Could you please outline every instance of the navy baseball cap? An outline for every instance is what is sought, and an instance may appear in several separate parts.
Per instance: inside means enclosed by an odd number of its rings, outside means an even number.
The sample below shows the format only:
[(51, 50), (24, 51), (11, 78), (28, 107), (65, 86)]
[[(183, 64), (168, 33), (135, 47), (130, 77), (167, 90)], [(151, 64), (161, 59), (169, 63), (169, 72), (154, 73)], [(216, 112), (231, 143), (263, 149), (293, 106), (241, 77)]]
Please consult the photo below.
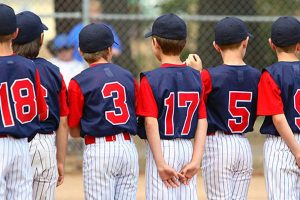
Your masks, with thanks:
[(240, 42), (244, 40), (249, 36), (250, 37), (254, 37), (249, 32), (245, 23), (241, 20), (235, 17), (226, 17), (221, 20), (216, 24), (215, 29), (215, 40), (216, 44), (221, 45), (227, 45), (234, 44)]
[(0, 35), (7, 35), (11, 34), (15, 32), (17, 28), (16, 17), (14, 10), (11, 7), (4, 4), (0, 4)]
[(43, 24), (39, 16), (29, 11), (25, 11), (16, 15), (17, 19), (17, 27), (19, 28), (19, 32), (17, 37), (14, 41), (14, 43), (21, 44), (23, 44), (31, 42), (40, 36), (44, 31), (44, 30), (48, 30), (47, 26)]
[(271, 34), (271, 39), (274, 44), (279, 47), (285, 47), (296, 44), (296, 43), (300, 42), (300, 23), (296, 18), (288, 16), (284, 16), (286, 17), (281, 17), (276, 20), (272, 25)]
[(187, 29), (186, 24), (181, 18), (176, 15), (172, 13), (170, 14), (166, 14), (159, 17), (155, 20), (152, 26), (152, 30), (149, 33), (145, 34), (145, 38), (147, 38), (151, 36), (156, 36), (167, 39), (176, 40), (181, 40), (186, 39), (187, 35)]
[(112, 46), (114, 42), (115, 43), (113, 34), (110, 28), (106, 25), (102, 23), (100, 24), (95, 23), (91, 23), (83, 28), (80, 32), (79, 35), (79, 46), (81, 51), (85, 53), (95, 53), (95, 52), (104, 50)]

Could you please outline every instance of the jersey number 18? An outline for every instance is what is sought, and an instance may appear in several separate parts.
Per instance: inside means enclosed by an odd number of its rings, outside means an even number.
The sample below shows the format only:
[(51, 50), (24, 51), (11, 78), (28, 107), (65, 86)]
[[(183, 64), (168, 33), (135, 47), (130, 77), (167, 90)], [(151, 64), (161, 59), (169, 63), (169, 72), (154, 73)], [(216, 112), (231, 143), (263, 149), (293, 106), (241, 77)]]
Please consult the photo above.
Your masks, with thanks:
[(10, 127), (15, 125), (15, 122), (13, 118), (12, 110), (9, 99), (10, 94), (12, 98), (14, 107), (15, 116), (18, 121), (23, 124), (30, 122), (37, 116), (37, 108), (36, 97), (35, 93), (34, 86), (31, 80), (30, 81), (28, 78), (15, 80), (10, 88), (10, 92), (8, 86), (7, 82), (2, 82), (0, 85), (0, 104), (2, 121), (4, 127)]

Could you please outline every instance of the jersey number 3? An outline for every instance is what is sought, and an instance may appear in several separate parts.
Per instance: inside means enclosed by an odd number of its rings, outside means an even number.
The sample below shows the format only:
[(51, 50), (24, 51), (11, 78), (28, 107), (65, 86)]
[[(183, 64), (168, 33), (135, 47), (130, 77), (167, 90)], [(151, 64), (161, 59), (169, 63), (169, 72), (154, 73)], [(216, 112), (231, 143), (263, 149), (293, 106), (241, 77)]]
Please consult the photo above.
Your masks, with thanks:
[[(107, 111), (105, 112), (105, 116), (107, 121), (114, 125), (117, 125), (126, 124), (129, 119), (130, 116), (128, 108), (126, 101), (126, 91), (124, 86), (118, 82), (111, 82), (105, 84), (102, 89), (102, 94), (103, 98), (110, 98), (113, 97), (113, 99), (115, 109), (119, 109), (119, 113), (116, 112), (116, 110), (112, 111)], [(116, 97), (114, 98), (112, 93), (116, 93)]]
[[(200, 100), (198, 92), (178, 92), (178, 108), (182, 108), (183, 107), (187, 108), (187, 112), (183, 128), (181, 132), (181, 135), (188, 135), (190, 131), (191, 123), (195, 112), (199, 104), (199, 100)], [(175, 96), (174, 92), (171, 92), (169, 96), (164, 101), (164, 103), (167, 108), (165, 118), (165, 135), (170, 136), (170, 135), (174, 135), (174, 101)]]
[[(37, 113), (37, 108), (35, 92), (33, 83), (29, 79), (25, 78), (26, 79), (21, 79), (15, 80), (10, 89), (12, 99), (14, 104), (14, 108), (16, 119), (22, 124), (30, 122), (36, 117)], [(9, 95), (8, 86), (7, 82), (2, 82), (0, 85), (0, 104), (2, 121), (4, 127), (10, 127), (15, 125), (15, 124), (9, 99)]]
[[(228, 126), (232, 133), (241, 133), (245, 131), (249, 125), (250, 114), (249, 110), (246, 107), (238, 106), (239, 101), (240, 102), (251, 102), (252, 100), (252, 92), (236, 91), (230, 91), (229, 94), (229, 101), (228, 110), (231, 115), (231, 116), (236, 119), (229, 119), (228, 122)], [(239, 118), (239, 122), (237, 119), (235, 118)]]

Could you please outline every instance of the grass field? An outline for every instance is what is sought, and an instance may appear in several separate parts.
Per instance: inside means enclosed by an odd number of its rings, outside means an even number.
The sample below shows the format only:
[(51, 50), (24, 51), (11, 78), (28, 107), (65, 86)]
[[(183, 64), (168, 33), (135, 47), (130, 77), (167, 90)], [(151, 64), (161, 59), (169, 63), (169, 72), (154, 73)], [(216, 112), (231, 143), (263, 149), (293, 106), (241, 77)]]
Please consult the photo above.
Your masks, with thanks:
[[(57, 188), (57, 192), (56, 199), (61, 200), (70, 200), (68, 199), (76, 200), (80, 200), (84, 199), (83, 188), (83, 183), (82, 176), (79, 174), (67, 174), (65, 178), (65, 181), (63, 185)], [(254, 176), (251, 182), (249, 191), (248, 200), (263, 200), (267, 199), (266, 194), (264, 179), (262, 176)], [(140, 175), (137, 194), (137, 200), (141, 200), (145, 199), (145, 177), (142, 175)], [(200, 176), (198, 179), (198, 190), (199, 196), (198, 194), (199, 199), (204, 200), (206, 199), (203, 186), (203, 181)]]

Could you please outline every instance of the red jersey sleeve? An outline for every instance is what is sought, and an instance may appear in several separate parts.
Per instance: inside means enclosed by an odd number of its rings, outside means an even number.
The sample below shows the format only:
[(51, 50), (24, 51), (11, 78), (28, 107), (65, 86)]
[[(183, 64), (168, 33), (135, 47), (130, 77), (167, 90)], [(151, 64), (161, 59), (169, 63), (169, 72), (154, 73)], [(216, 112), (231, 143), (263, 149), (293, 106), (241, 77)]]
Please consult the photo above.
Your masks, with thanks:
[(138, 82), (137, 82), (135, 78), (134, 82), (135, 90), (135, 112), (137, 112), (138, 104), (139, 90)]
[(41, 85), (40, 78), (38, 70), (36, 70), (36, 98), (38, 111), (39, 117), (40, 120), (42, 121), (46, 120), (48, 115), (47, 106), (43, 93), (43, 90)]
[(68, 123), (70, 128), (78, 127), (80, 123), (80, 120), (82, 116), (83, 110), (84, 101), (84, 97), (82, 93), (81, 89), (79, 85), (76, 81), (72, 79), (69, 84), (68, 90), (69, 108), (69, 112)]
[(67, 103), (67, 91), (65, 82), (63, 77), (61, 73), (62, 82), (61, 85), (61, 89), (59, 93), (59, 104), (60, 112), (60, 116), (67, 116), (69, 112), (68, 106)]
[(207, 101), (208, 96), (212, 90), (212, 83), (210, 75), (208, 71), (209, 70), (203, 70), (201, 73), (202, 83), (203, 81), (204, 89), (203, 98), (204, 102), (208, 102)]
[(203, 81), (202, 83), (202, 92), (199, 105), (199, 110), (198, 119), (202, 119), (207, 118), (206, 108), (204, 100), (205, 88), (203, 84)]
[(157, 104), (154, 97), (151, 87), (146, 77), (143, 77), (141, 80), (139, 93), (137, 115), (147, 117), (152, 117), (157, 118), (158, 116), (158, 111)]
[(281, 97), (281, 91), (277, 84), (276, 83), (272, 78), (270, 74), (266, 71), (262, 74), (258, 87), (258, 98), (257, 111), (257, 115), (267, 116), (279, 114), (283, 114), (284, 113), (283, 109), (283, 105)]

